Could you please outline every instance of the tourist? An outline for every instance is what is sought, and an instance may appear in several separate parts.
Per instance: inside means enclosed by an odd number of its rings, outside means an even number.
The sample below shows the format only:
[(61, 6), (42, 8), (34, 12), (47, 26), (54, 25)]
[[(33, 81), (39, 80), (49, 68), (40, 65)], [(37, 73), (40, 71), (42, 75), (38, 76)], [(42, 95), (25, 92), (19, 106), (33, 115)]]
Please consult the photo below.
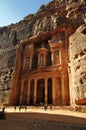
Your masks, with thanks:
[(27, 110), (27, 106), (25, 106), (25, 112)]
[(47, 108), (47, 104), (44, 105), (44, 109), (46, 112)]
[(50, 110), (52, 110), (52, 105), (50, 105)]
[(21, 106), (19, 106), (19, 112), (21, 110)]
[(5, 111), (5, 107), (3, 107), (2, 110), (3, 113)]
[(16, 106), (14, 106), (15, 112), (16, 110)]

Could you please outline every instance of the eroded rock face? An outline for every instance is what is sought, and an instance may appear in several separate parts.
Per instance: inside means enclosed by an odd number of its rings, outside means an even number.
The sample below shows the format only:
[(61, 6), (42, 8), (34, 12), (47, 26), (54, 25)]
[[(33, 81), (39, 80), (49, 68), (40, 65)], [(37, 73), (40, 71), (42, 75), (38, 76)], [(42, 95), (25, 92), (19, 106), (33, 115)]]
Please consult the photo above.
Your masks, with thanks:
[(70, 97), (72, 105), (76, 104), (74, 103), (79, 104), (86, 104), (86, 26), (84, 25), (83, 25), (79, 27), (74, 34), (70, 37), (69, 50), (69, 57), (70, 61), (69, 66), (70, 67), (69, 71), (70, 87)]
[[(69, 1), (61, 0), (54, 0), (52, 1), (46, 5), (42, 5), (36, 14), (32, 14), (27, 16), (22, 20), (19, 22), (15, 24), (12, 24), (8, 26), (2, 27), (0, 29), (0, 94), (1, 92), (0, 101), (3, 102), (7, 102), (7, 101), (9, 97), (9, 93), (10, 89), (9, 90), (9, 91), (2, 88), (7, 88), (6, 85), (9, 88), (11, 88), (12, 72), (9, 77), (7, 75), (10, 71), (13, 72), (15, 63), (16, 52), (19, 46), (20, 41), (26, 38), (34, 37), (41, 34), (45, 32), (48, 32), (56, 28), (66, 28), (66, 26), (69, 26), (74, 29), (73, 30), (72, 34), (76, 29), (78, 27), (85, 21), (85, 12), (83, 12), (83, 8), (85, 11), (86, 3), (84, 0), (67, 0)], [(6, 95), (7, 96), (2, 96), (2, 95)]]

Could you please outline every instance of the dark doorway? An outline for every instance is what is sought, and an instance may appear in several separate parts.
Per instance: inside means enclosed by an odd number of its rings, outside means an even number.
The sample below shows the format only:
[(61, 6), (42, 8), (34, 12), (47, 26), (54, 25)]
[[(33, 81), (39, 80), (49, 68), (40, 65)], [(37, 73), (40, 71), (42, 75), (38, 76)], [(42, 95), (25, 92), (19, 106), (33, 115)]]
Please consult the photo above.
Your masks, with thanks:
[(30, 103), (29, 101), (30, 105), (33, 105), (34, 99), (34, 80), (31, 81), (30, 90)]
[(40, 79), (39, 81), (38, 79), (37, 86), (37, 102), (35, 103), (39, 104), (37, 105), (44, 104), (44, 95), (45, 89), (44, 84), (45, 86), (44, 79)]
[(48, 104), (52, 104), (52, 79), (50, 77), (48, 80)]

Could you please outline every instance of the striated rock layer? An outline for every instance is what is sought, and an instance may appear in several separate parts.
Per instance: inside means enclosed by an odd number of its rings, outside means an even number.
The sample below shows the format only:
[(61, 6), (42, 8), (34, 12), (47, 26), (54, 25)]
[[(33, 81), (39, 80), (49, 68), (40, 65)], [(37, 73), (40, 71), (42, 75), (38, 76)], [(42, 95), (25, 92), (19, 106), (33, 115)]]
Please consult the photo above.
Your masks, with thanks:
[[(69, 44), (69, 37), (70, 35), (78, 33), (78, 34), (74, 43), (75, 43), (73, 47), (75, 46), (79, 47), (77, 48), (79, 51), (82, 46), (82, 41), (78, 39), (83, 39), (85, 36), (85, 30), (84, 33), (80, 33), (80, 31), (75, 33), (74, 33), (78, 27), (86, 22), (86, 17), (85, 19), (86, 13), (86, 4), (85, 0), (54, 0), (49, 3), (50, 4), (44, 5), (42, 5), (36, 14), (32, 14), (27, 16), (21, 21), (15, 24), (12, 24), (8, 26), (2, 27), (0, 29), (0, 104), (4, 103), (8, 103), (9, 99), (9, 95), (10, 89), (12, 85), (13, 72), (14, 68), (16, 53), (20, 43), (20, 41), (26, 38), (27, 39), (31, 37), (35, 37), (42, 34), (47, 33), (56, 29), (61, 30), (61, 28), (65, 29), (65, 33), (64, 37), (62, 38), (68, 41), (66, 41), (67, 45), (67, 49), (69, 48), (69, 51), (70, 57), (69, 56), (70, 63), (69, 65), (70, 69), (68, 69), (69, 73), (69, 78), (70, 94), (70, 98), (71, 104), (75, 104), (74, 100), (75, 101), (77, 102), (79, 98), (80, 100), (86, 97), (85, 92), (82, 91), (81, 87), (82, 86), (85, 84), (82, 85), (82, 81), (79, 80), (82, 75), (83, 78), (84, 74), (83, 72), (82, 72), (83, 74), (78, 74), (78, 70), (76, 73), (75, 71), (75, 67), (73, 62), (75, 62), (76, 61), (72, 58), (72, 54), (76, 55), (76, 50), (70, 49), (71, 47), (71, 38), (73, 38), (73, 36), (71, 36)], [(75, 87), (75, 81), (74, 81), (77, 78), (77, 81), (76, 86), (79, 86), (79, 87)], [(80, 60), (80, 64), (84, 65), (85, 60), (81, 62)], [(85, 69), (86, 68), (82, 67), (82, 71), (84, 71)], [(80, 46), (77, 46), (76, 43), (79, 43)], [(66, 30), (66, 28), (70, 28), (70, 30)], [(84, 44), (84, 50), (86, 45), (86, 44)], [(85, 51), (80, 51), (83, 52), (85, 55)], [(66, 32), (68, 31), (68, 35), (66, 35), (67, 34)], [(85, 86), (84, 89), (82, 90), (85, 91)], [(60, 40), (59, 36), (58, 34), (58, 37)], [(68, 48), (68, 43), (69, 45), (69, 47)], [(77, 54), (79, 54), (78, 51)], [(82, 58), (84, 57), (82, 56), (81, 56)], [(78, 65), (78, 60), (77, 63)], [(73, 93), (73, 98), (72, 96)], [(72, 52), (73, 50), (73, 54)], [(71, 74), (70, 72), (71, 70)], [(81, 86), (80, 83), (81, 82)], [(79, 94), (78, 92), (79, 90)]]

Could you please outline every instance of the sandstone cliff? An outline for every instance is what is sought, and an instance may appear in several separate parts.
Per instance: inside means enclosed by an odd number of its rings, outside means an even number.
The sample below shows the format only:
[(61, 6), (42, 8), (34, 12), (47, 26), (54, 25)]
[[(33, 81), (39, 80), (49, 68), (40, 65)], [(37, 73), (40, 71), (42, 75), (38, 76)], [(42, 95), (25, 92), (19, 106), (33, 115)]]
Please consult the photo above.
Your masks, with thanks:
[(24, 39), (27, 38), (41, 34), (45, 32), (49, 32), (49, 31), (54, 29), (58, 27), (58, 28), (62, 26), (70, 26), (73, 28), (73, 32), (72, 33), (82, 24), (84, 24), (85, 20), (86, 10), (86, 4), (85, 0), (54, 0), (52, 1), (46, 5), (42, 5), (36, 14), (31, 14), (27, 16), (22, 20), (19, 22), (15, 24), (12, 24), (8, 26), (2, 27), (0, 29), (0, 103), (4, 102), (8, 102), (9, 94), (10, 91), (12, 78), (15, 61), (16, 52), (19, 46), (19, 42)]
[(70, 58), (69, 67), (70, 68), (69, 71), (70, 87), (70, 94), (71, 104), (73, 104), (74, 106), (76, 100), (76, 104), (86, 104), (86, 26), (84, 25), (83, 25), (79, 27), (74, 34), (70, 37), (69, 52), (69, 60)]

